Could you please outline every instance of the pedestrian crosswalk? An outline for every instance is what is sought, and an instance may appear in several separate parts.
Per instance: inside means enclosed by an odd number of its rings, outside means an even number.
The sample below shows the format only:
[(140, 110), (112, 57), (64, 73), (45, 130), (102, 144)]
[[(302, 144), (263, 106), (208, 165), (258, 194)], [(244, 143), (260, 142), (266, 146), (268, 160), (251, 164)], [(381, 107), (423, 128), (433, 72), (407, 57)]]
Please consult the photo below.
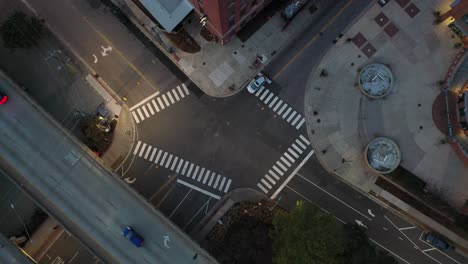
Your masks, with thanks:
[(299, 130), (303, 126), (305, 122), (305, 118), (285, 102), (268, 89), (263, 86), (254, 94), (266, 105), (279, 116), (292, 126)]
[(181, 85), (165, 93), (160, 96), (158, 92), (146, 98), (139, 103), (132, 107), (130, 110), (134, 119), (137, 124), (146, 119), (154, 115), (168, 107), (184, 98), (190, 94), (188, 89), (185, 84), (182, 83)]
[(271, 168), (260, 181), (256, 186), (264, 192), (264, 193), (268, 193), (282, 178), (285, 174), (291, 167), (299, 158), (301, 156), (307, 152), (306, 150), (311, 147), (309, 142), (304, 136), (300, 135), (288, 148), (279, 159)]
[(176, 156), (175, 155), (162, 150), (145, 143), (138, 141), (133, 152), (133, 155), (137, 155), (142, 158), (161, 166), (200, 183), (210, 188), (210, 189), (226, 193), (228, 192), (232, 182), (232, 180), (206, 168), (193, 163)]

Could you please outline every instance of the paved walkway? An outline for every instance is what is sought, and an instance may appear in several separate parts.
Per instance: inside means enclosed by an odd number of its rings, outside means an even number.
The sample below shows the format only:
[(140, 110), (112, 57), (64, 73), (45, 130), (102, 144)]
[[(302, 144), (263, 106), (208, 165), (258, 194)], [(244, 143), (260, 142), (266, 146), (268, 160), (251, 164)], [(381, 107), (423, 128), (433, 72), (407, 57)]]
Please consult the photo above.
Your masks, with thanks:
[[(428, 183), (428, 189), (441, 196), (456, 208), (461, 208), (468, 196), (468, 171), (449, 144), (441, 143), (446, 137), (433, 123), (432, 112), (433, 102), (440, 93), (439, 80), (443, 80), (447, 71), (458, 51), (454, 46), (457, 40), (446, 24), (434, 25), (433, 10), (445, 11), (449, 9), (449, 1), (401, 1), (389, 1), (386, 6), (382, 7), (376, 3), (346, 32), (344, 37), (326, 54), (319, 66), (310, 76), (306, 98), (306, 122), (310, 139), (322, 164), (337, 175), (360, 190), (367, 193), (372, 190), (378, 194), (379, 190), (374, 184), (377, 175), (366, 169), (363, 158), (363, 151), (369, 141), (378, 136), (385, 136), (393, 139), (400, 145), (402, 156), (401, 165)], [(392, 70), (394, 78), (394, 89), (385, 99), (371, 100), (361, 93), (356, 84), (358, 69), (372, 62), (384, 63)], [(320, 77), (322, 70), (326, 71), (329, 75)]]

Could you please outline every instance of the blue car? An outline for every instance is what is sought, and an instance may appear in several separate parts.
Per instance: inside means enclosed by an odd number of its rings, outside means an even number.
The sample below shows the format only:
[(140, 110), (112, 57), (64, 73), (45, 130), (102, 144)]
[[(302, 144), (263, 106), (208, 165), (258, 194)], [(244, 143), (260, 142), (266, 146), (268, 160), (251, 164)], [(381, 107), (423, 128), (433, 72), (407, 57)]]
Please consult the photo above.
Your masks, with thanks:
[(133, 229), (129, 226), (125, 226), (122, 231), (122, 235), (125, 237), (133, 244), (137, 247), (139, 247), (143, 246), (144, 240), (144, 238)]
[(440, 238), (431, 233), (428, 233), (425, 237), (425, 241), (435, 247), (441, 250), (446, 250), (450, 248), (450, 245), (446, 242)]

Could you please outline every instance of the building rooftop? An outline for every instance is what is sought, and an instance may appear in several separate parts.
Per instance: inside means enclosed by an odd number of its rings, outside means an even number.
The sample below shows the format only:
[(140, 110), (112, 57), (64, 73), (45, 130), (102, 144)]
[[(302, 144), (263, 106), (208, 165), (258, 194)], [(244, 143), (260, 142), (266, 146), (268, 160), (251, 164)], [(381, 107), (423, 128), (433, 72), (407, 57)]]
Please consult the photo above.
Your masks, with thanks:
[(140, 0), (141, 3), (161, 25), (166, 31), (170, 32), (190, 13), (193, 8), (192, 5), (185, 0)]

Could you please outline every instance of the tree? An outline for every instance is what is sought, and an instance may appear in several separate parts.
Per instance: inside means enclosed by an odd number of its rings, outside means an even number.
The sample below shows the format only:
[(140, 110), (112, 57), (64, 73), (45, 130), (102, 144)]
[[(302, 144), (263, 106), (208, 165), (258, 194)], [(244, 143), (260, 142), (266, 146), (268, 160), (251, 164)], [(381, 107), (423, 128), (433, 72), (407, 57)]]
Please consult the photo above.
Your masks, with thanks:
[(277, 264), (287, 264), (291, 263), (298, 264), (337, 264), (337, 256), (343, 252), (341, 244), (337, 238), (337, 225), (335, 219), (330, 215), (323, 212), (318, 208), (308, 203), (302, 201), (298, 201), (295, 207), (289, 214), (278, 210), (273, 219), (273, 228), (270, 232), (273, 242), (273, 262)]
[(9, 49), (13, 51), (17, 48), (27, 49), (37, 45), (39, 41), (43, 38), (44, 34), (44, 27), (41, 21), (35, 17), (28, 17), (24, 12), (17, 11), (12, 15), (4, 22), (0, 28), (0, 33), (3, 39), (4, 47)]
[(346, 236), (345, 249), (343, 253), (340, 257), (340, 263), (345, 264), (397, 264), (398, 262), (392, 257), (382, 252), (378, 252), (374, 246), (370, 242), (368, 238), (364, 228), (355, 224), (345, 224), (344, 227), (345, 234)]

